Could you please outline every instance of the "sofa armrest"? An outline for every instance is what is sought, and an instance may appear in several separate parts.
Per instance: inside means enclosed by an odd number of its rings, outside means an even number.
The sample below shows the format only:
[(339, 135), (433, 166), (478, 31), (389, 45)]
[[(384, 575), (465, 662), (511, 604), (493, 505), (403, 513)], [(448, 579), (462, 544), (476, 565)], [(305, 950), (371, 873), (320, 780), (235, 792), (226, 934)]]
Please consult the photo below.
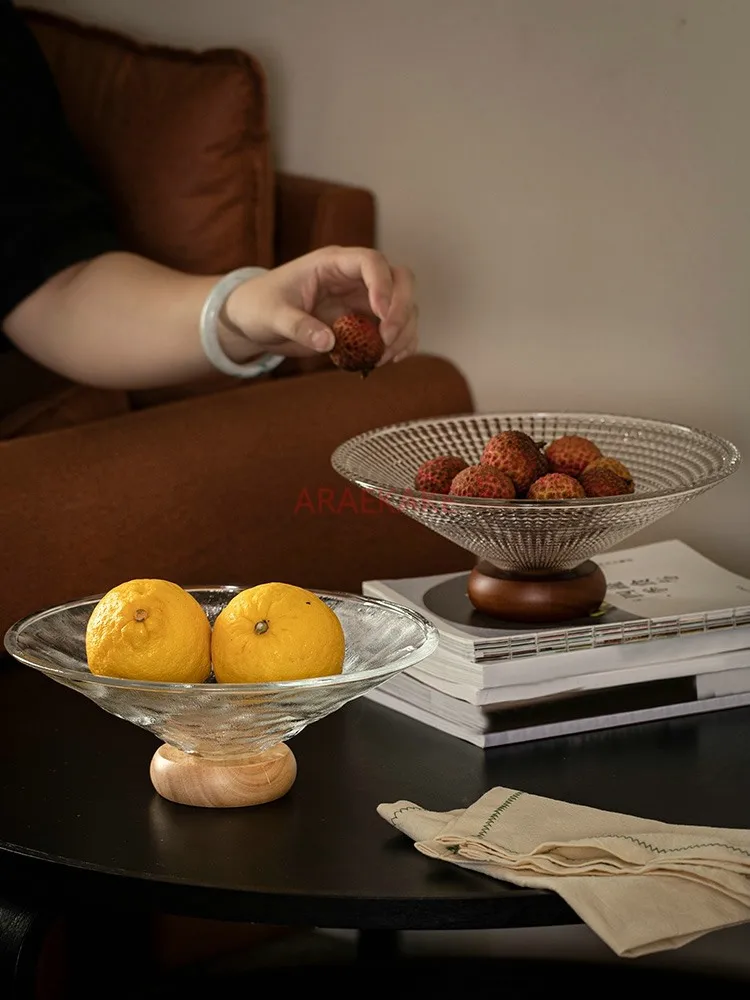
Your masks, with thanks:
[(363, 188), (279, 172), (276, 177), (275, 263), (279, 265), (319, 247), (331, 245), (375, 247), (375, 199), (371, 192)]
[(338, 444), (350, 436), (391, 422), (471, 411), (471, 396), (463, 375), (447, 360), (418, 355), (396, 365), (383, 366), (364, 383), (356, 376), (334, 370), (185, 400), (50, 433), (0, 443), (0, 480), (4, 483), (0, 519), (0, 632), (21, 616), (48, 605), (107, 590), (123, 580), (146, 576), (167, 578), (182, 584), (217, 582), (249, 584), (278, 578), (302, 586), (359, 591), (363, 579), (447, 572), (473, 564), (471, 555), (409, 518), (350, 486), (333, 471), (329, 457)]

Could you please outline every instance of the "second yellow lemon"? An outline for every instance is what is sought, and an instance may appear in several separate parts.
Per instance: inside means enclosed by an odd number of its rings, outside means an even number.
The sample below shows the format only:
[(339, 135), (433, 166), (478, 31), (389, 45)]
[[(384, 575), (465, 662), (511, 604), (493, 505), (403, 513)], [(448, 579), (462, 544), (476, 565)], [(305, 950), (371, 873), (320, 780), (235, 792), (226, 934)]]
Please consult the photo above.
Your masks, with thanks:
[(302, 588), (283, 583), (265, 583), (242, 591), (233, 598), (215, 620), (212, 639), (212, 656), (214, 673), (218, 683), (261, 683), (305, 679), (342, 673), (345, 650), (344, 630), (335, 611), (316, 595)]

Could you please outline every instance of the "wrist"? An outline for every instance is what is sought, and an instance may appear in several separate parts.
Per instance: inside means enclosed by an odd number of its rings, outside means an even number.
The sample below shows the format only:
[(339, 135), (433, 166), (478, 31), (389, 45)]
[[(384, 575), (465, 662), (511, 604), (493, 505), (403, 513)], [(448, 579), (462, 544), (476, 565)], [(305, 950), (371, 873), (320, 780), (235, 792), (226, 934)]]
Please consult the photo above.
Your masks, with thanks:
[(257, 300), (260, 282), (268, 272), (264, 269), (258, 268), (247, 268), (248, 275), (246, 279), (235, 284), (230, 290), (225, 299), (221, 313), (222, 320), (228, 329), (252, 342), (253, 338), (252, 326), (258, 325), (252, 321), (257, 319), (259, 311)]
[(261, 340), (262, 332), (257, 329), (257, 324), (248, 324), (248, 318), (257, 315), (258, 310), (253, 301), (256, 284), (267, 272), (264, 268), (253, 268), (255, 272), (229, 292), (219, 313), (219, 338), (229, 357), (240, 363), (263, 356), (267, 350), (266, 344)]
[[(201, 316), (201, 342), (205, 353), (213, 366), (224, 373), (246, 378), (255, 377), (273, 370), (284, 358), (266, 353), (258, 343), (254, 343), (235, 311), (236, 292), (245, 287), (253, 280), (267, 272), (262, 268), (247, 267), (238, 269), (224, 276), (214, 287), (205, 301)], [(245, 316), (253, 313), (244, 307)]]
[(217, 318), (217, 338), (220, 346), (226, 356), (235, 363), (244, 364), (259, 357), (265, 352), (257, 345), (253, 344), (247, 336), (228, 319), (226, 308), (222, 308)]

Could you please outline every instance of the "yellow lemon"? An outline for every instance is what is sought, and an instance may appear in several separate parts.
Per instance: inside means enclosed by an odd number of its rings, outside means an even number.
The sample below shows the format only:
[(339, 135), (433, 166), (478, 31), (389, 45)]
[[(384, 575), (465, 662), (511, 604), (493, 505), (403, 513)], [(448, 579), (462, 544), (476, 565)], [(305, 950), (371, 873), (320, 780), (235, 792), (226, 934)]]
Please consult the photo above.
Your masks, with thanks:
[(212, 660), (216, 680), (221, 683), (262, 683), (294, 680), (333, 675), (342, 672), (345, 649), (345, 637), (339, 618), (327, 604), (311, 592), (293, 585), (273, 582), (258, 585), (238, 593), (220, 613), (214, 624), (212, 640)]
[(134, 680), (185, 683), (202, 683), (210, 674), (211, 625), (199, 602), (184, 589), (171, 582), (155, 579), (137, 579), (120, 584), (109, 591), (97, 604), (88, 622), (86, 634), (86, 652), (90, 671), (94, 674)]

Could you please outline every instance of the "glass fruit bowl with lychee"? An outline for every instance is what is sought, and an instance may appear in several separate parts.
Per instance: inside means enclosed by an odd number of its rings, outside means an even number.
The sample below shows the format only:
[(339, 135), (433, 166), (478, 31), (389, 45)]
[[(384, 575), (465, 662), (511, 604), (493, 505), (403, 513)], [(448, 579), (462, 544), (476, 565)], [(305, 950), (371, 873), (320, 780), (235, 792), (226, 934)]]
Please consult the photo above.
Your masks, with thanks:
[(333, 468), (345, 479), (474, 554), (478, 559), (468, 578), (467, 593), (475, 609), (506, 623), (569, 622), (588, 618), (600, 609), (606, 593), (606, 578), (594, 558), (728, 478), (740, 464), (739, 450), (726, 439), (703, 429), (648, 418), (564, 411), (472, 414), (410, 421), (367, 431), (341, 444), (332, 455)]

